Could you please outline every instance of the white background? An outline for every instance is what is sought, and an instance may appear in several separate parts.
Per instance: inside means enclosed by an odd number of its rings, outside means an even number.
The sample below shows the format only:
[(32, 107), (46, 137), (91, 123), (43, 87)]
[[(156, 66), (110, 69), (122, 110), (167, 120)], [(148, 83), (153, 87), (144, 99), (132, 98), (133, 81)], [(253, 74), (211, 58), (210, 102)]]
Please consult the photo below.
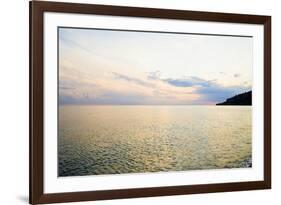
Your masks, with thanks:
[[(0, 204), (14, 205), (21, 204), (27, 204), (28, 194), (28, 1), (22, 0), (2, 1), (0, 15), (1, 29), (0, 34), (1, 68), (0, 83), (1, 94), (0, 107), (0, 135), (2, 140), (0, 144), (1, 157), (0, 180)], [(224, 204), (228, 205), (249, 203), (254, 204), (280, 204), (281, 184), (281, 166), (280, 162), (281, 150), (279, 146), (281, 145), (281, 133), (279, 115), (281, 112), (281, 95), (278, 87), (281, 87), (281, 81), (278, 79), (281, 73), (281, 64), (279, 60), (281, 51), (281, 6), (277, 0), (195, 0), (127, 0), (85, 0), (82, 2), (134, 6), (168, 8), (194, 10), (262, 14), (272, 15), (273, 19), (273, 56), (272, 60), (273, 82), (273, 119), (272, 127), (273, 147), (273, 190), (225, 193), (205, 194), (148, 198), (116, 200), (107, 201), (76, 203), (79, 204), (92, 204), (103, 205), (110, 204), (114, 205), (129, 204), (215, 204), (217, 205)]]

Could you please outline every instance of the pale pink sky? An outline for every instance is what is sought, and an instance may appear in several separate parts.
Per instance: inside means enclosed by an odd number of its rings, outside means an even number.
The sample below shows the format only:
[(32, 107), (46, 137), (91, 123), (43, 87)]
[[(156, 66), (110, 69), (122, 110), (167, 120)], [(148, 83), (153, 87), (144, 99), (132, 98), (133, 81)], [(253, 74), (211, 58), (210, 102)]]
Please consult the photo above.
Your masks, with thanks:
[(60, 104), (155, 104), (188, 104), (213, 104), (223, 101), (227, 98), (239, 93), (251, 90), (252, 78), (252, 38), (248, 37), (213, 36), (205, 35), (173, 34), (142, 32), (114, 31), (89, 29), (59, 28), (59, 94)]

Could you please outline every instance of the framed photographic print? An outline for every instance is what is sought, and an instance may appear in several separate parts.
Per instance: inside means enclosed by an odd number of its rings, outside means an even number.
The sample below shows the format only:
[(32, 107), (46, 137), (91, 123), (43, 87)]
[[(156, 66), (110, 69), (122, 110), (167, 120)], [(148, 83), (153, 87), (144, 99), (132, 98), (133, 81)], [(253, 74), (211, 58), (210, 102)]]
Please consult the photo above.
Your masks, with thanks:
[(140, 197), (233, 191), (271, 188), (271, 16), (266, 16), (142, 8), (66, 3), (30, 1), (30, 203), (35, 204)]

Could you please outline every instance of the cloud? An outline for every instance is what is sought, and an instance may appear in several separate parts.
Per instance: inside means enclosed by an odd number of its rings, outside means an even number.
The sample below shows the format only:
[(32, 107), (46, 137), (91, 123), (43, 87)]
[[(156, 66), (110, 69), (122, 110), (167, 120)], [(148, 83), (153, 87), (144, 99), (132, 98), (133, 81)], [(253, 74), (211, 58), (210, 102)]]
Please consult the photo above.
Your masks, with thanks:
[(70, 90), (75, 89), (73, 87), (61, 86), (59, 86), (59, 89), (64, 90)]
[(148, 73), (147, 78), (151, 80), (155, 80), (160, 78), (161, 72), (157, 70), (158, 71), (150, 72)]
[(213, 84), (214, 80), (209, 81), (196, 77), (193, 76), (193, 77), (181, 79), (175, 79), (167, 78), (169, 79), (164, 79), (162, 80), (172, 85), (179, 87), (187, 87), (198, 86), (207, 87)]
[[(68, 96), (64, 94), (60, 94), (59, 97), (59, 103), (60, 105), (71, 104), (78, 104), (78, 99), (71, 96)], [(80, 102), (80, 99), (79, 100)]]
[(86, 47), (74, 40), (66, 37), (65, 36), (60, 34), (59, 37), (61, 42), (70, 47), (78, 48), (86, 52), (90, 53), (91, 51)]
[(216, 79), (208, 80), (194, 76), (182, 78), (161, 78), (161, 73), (158, 71), (147, 73), (146, 76), (136, 78), (128, 75), (121, 74), (116, 72), (112, 72), (103, 79), (98, 79), (89, 83), (88, 81), (83, 82), (70, 79), (60, 79), (59, 86), (60, 93), (59, 100), (60, 104), (84, 104), (131, 105), (154, 105), (161, 104), (165, 105), (188, 104), (215, 104), (224, 101), (228, 98), (240, 93), (251, 90), (251, 86), (244, 84), (232, 86), (227, 86), (219, 84)]
[(242, 75), (237, 73), (232, 76), (236, 78), (237, 78), (241, 76)]
[(229, 86), (225, 87), (220, 85), (216, 85), (218, 86), (214, 86), (199, 88), (197, 92), (198, 93), (202, 95), (200, 96), (202, 96), (200, 100), (206, 101), (209, 102), (215, 102), (215, 103), (224, 101), (228, 98), (246, 91), (252, 90), (251, 89), (250, 87), (236, 86)]
[(186, 102), (184, 101), (178, 101), (174, 99), (176, 98), (169, 96), (156, 96), (158, 97), (152, 96), (144, 95), (140, 93), (127, 93), (115, 91), (104, 91), (101, 96), (94, 97), (96, 96), (91, 96), (86, 93), (84, 93), (82, 97), (82, 95), (78, 96), (60, 95), (59, 98), (59, 104), (62, 105), (72, 104), (83, 105), (138, 105), (171, 105), (186, 104)]
[(69, 91), (75, 89), (75, 84), (76, 86), (77, 82), (73, 80), (60, 79), (59, 82), (59, 90), (62, 91)]
[(114, 72), (111, 73), (114, 75), (115, 79), (125, 80), (126, 81), (134, 83), (140, 85), (147, 87), (151, 87), (152, 85), (152, 84), (143, 80), (136, 78), (121, 74)]
[(250, 90), (251, 88), (252, 87), (243, 85), (231, 86), (227, 86), (221, 85), (216, 82), (216, 80), (205, 80), (201, 78), (195, 77), (189, 77), (191, 78), (175, 79), (162, 79), (163, 81), (168, 83), (171, 85), (178, 87), (194, 87), (197, 89), (193, 92), (200, 95), (200, 99), (196, 102), (202, 104), (207, 103), (216, 103), (224, 100), (237, 94)]

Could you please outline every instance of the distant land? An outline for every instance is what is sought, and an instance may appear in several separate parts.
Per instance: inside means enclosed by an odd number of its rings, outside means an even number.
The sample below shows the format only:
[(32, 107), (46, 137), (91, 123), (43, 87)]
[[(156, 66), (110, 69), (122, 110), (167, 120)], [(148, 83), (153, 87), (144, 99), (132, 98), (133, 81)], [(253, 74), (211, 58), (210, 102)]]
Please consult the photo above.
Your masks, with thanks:
[(249, 91), (247, 92), (233, 96), (234, 97), (229, 98), (224, 102), (215, 104), (218, 105), (252, 105), (252, 91)]

